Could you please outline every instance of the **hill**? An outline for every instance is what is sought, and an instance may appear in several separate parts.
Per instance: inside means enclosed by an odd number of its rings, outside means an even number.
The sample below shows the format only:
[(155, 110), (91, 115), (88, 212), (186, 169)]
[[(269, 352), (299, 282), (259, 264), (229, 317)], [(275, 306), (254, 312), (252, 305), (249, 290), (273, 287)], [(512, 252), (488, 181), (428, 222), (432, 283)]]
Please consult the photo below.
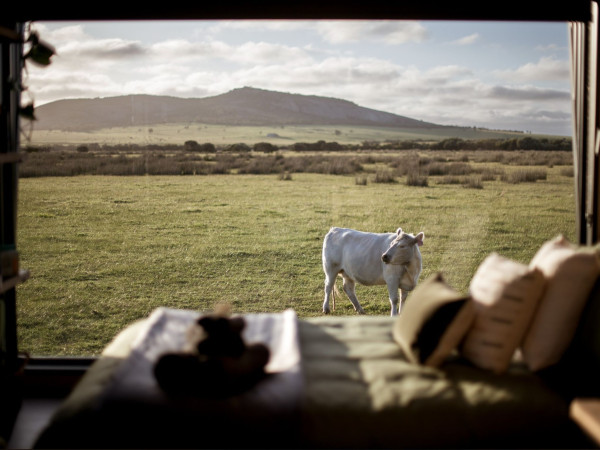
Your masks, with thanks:
[(135, 95), (89, 99), (72, 99), (60, 100), (37, 107), (35, 128), (39, 130), (92, 131), (104, 128), (165, 124), (170, 123), (198, 123), (231, 126), (327, 125), (408, 128), (446, 128), (442, 126), (390, 113), (362, 107), (350, 101), (333, 98), (277, 92), (245, 87), (212, 97), (187, 99), (167, 96)]

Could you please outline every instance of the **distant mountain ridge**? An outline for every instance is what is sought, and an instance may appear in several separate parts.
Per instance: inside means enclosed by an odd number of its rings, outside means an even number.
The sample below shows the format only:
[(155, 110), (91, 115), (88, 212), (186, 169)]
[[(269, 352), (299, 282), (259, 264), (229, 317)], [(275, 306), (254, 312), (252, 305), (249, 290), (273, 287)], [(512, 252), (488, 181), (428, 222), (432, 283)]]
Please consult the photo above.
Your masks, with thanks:
[(199, 123), (225, 125), (273, 126), (278, 125), (329, 125), (374, 126), (404, 128), (440, 128), (444, 126), (359, 106), (352, 102), (334, 98), (278, 92), (248, 87), (243, 87), (217, 96), (201, 98), (186, 98), (146, 95), (134, 95), (89, 99), (70, 99), (60, 100), (37, 107), (35, 128), (71, 131), (91, 131), (104, 128), (151, 125), (169, 123)]

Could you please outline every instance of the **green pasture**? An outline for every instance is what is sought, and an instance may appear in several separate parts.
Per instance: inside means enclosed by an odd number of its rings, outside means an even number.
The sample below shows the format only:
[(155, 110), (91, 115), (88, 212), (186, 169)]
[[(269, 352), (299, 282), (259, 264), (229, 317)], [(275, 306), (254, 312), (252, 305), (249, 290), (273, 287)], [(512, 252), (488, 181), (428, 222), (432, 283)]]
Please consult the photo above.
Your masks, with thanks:
[(524, 137), (522, 133), (502, 131), (495, 131), (461, 127), (419, 128), (368, 127), (335, 125), (277, 126), (231, 126), (194, 123), (166, 124), (158, 124), (147, 126), (123, 127), (97, 130), (88, 132), (80, 132), (64, 130), (36, 130), (34, 122), (30, 145), (93, 144), (108, 145), (123, 144), (152, 145), (164, 145), (169, 144), (182, 145), (185, 141), (192, 140), (202, 143), (208, 142), (218, 145), (223, 145), (243, 142), (249, 145), (259, 142), (269, 142), (275, 145), (284, 146), (299, 142), (335, 141), (341, 144), (359, 144), (365, 141), (410, 140), (438, 141), (447, 138), (454, 137), (464, 139), (484, 139)]
[[(425, 232), (422, 280), (441, 270), (453, 287), (465, 292), (476, 267), (492, 250), (526, 264), (544, 241), (563, 232), (570, 240), (575, 238), (573, 178), (561, 174), (560, 167), (547, 168), (548, 178), (531, 183), (508, 184), (499, 180), (483, 182), (483, 189), (470, 189), (456, 184), (436, 184), (436, 177), (429, 177), (429, 187), (407, 186), (401, 177), (397, 183), (356, 184), (355, 177), (314, 174), (292, 174), (291, 180), (272, 175), (138, 176), (127, 177), (91, 176), (20, 179), (18, 237), (22, 268), (31, 269), (31, 279), (17, 288), (19, 349), (35, 355), (95, 355), (124, 327), (161, 306), (205, 311), (222, 302), (230, 303), (234, 312), (278, 312), (292, 307), (300, 317), (320, 316), (323, 298), (322, 239), (332, 225), (377, 232), (395, 231), (398, 226), (411, 233)], [(389, 315), (386, 286), (357, 287), (357, 295), (368, 315)], [(355, 314), (344, 294), (336, 303), (335, 315)]]

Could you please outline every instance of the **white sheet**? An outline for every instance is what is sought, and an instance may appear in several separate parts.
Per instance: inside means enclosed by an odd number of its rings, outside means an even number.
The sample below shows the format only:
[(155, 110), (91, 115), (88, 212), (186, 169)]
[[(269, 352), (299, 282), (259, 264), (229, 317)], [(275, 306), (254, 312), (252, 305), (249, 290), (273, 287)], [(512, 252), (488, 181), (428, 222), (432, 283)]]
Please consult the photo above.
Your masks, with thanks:
[[(105, 405), (114, 402), (140, 402), (149, 406), (175, 406), (206, 409), (206, 403), (197, 399), (173, 399), (163, 392), (156, 381), (153, 372), (154, 365), (161, 355), (168, 352), (179, 351), (186, 347), (186, 331), (201, 316), (198, 312), (165, 308), (158, 308), (150, 316), (133, 342), (130, 354), (116, 370), (104, 394), (101, 403)], [(303, 382), (298, 335), (297, 316), (293, 310), (287, 310), (281, 313), (245, 314), (246, 326), (243, 332), (245, 343), (264, 343), (270, 350), (270, 359), (265, 369), (269, 376), (248, 391), (236, 397), (226, 399), (219, 404), (219, 409), (235, 406), (236, 410), (259, 405), (265, 412), (280, 413), (297, 411), (303, 392)], [(215, 407), (214, 401), (210, 401), (211, 408)]]

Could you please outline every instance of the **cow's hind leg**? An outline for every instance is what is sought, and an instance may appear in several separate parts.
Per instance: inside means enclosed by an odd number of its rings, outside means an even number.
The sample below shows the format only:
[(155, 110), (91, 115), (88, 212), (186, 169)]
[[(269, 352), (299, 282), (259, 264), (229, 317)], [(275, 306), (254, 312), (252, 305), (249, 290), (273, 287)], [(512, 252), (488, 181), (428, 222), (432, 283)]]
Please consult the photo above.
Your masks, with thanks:
[[(325, 292), (325, 296), (323, 304), (323, 313), (328, 314), (331, 312), (330, 305), (330, 299), (335, 295), (334, 292), (335, 283), (337, 275), (337, 272), (326, 271), (325, 276), (326, 274), (325, 281), (325, 286), (324, 290)], [(334, 308), (335, 306), (335, 299), (334, 301)]]
[(352, 303), (356, 312), (359, 314), (365, 314), (365, 313), (358, 300), (355, 293), (355, 281), (348, 277), (343, 274), (343, 288), (348, 297)]

